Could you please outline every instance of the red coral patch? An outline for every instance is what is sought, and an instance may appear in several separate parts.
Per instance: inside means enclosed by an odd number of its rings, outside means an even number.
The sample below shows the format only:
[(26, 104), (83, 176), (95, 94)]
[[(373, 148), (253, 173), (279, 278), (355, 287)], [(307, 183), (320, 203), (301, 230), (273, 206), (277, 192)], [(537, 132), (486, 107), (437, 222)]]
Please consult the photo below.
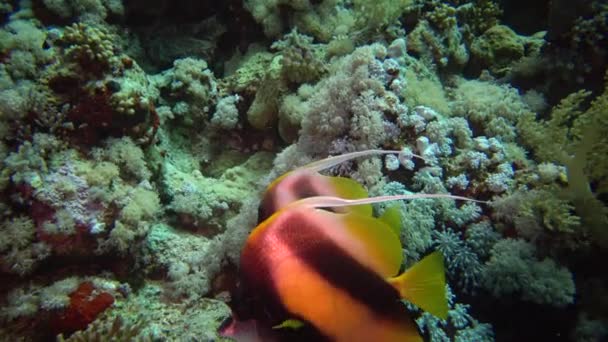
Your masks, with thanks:
[(95, 288), (93, 284), (87, 281), (80, 284), (78, 288), (70, 295), (70, 305), (64, 310), (56, 316), (51, 319), (51, 327), (55, 334), (70, 334), (76, 331), (86, 329), (87, 326), (96, 319), (98, 315), (104, 311), (114, 303), (114, 297), (110, 294), (106, 292), (95, 293)]

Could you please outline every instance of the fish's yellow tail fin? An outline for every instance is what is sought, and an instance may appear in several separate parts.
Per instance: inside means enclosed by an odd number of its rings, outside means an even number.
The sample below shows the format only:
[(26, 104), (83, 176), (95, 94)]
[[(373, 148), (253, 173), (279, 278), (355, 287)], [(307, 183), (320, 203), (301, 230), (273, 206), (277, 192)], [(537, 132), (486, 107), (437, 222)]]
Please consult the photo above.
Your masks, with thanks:
[(399, 292), (402, 298), (406, 299), (424, 310), (442, 319), (446, 319), (448, 314), (448, 304), (446, 292), (445, 270), (442, 253), (436, 251), (424, 258), (409, 269), (404, 273), (388, 280)]

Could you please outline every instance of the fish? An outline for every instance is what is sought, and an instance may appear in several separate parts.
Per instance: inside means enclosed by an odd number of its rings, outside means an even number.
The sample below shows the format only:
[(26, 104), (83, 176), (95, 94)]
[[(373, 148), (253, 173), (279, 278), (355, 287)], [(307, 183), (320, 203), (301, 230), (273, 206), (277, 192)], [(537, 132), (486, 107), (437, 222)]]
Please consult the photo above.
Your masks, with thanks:
[[(351, 153), (329, 161), (323, 160), (287, 173), (270, 184), (262, 200), (261, 211), (264, 215), (249, 235), (241, 253), (239, 273), (239, 291), (234, 295), (233, 316), (220, 327), (220, 335), (242, 342), (297, 341), (403, 341), (423, 341), (420, 333), (401, 300), (405, 299), (439, 318), (447, 318), (448, 307), (445, 289), (445, 270), (441, 253), (437, 251), (430, 254), (405, 271), (399, 272), (404, 262), (401, 242), (399, 236), (400, 220), (397, 209), (389, 207), (381, 217), (373, 217), (371, 204), (397, 200), (421, 198), (436, 198), (471, 199), (447, 194), (416, 194), (370, 197), (358, 182), (320, 175), (319, 171), (353, 157)], [(359, 155), (379, 154), (375, 152), (363, 151)]]
[[(445, 273), (442, 254), (434, 252), (404, 272), (399, 273), (403, 260), (402, 246), (394, 229), (380, 219), (354, 212), (337, 213), (317, 208), (326, 200), (333, 199), (339, 201), (343, 199), (320, 196), (296, 202), (273, 214), (254, 229), (248, 238), (241, 255), (240, 274), (243, 296), (249, 300), (250, 316), (259, 326), (272, 327), (276, 330), (286, 322), (301, 322), (301, 326), (288, 331), (265, 331), (273, 338), (247, 339), (236, 339), (240, 341), (290, 341), (294, 340), (319, 341), (423, 341), (400, 299), (404, 298), (425, 310), (443, 319), (447, 317), (447, 298), (445, 292)], [(228, 334), (223, 335), (235, 337), (236, 333)]]

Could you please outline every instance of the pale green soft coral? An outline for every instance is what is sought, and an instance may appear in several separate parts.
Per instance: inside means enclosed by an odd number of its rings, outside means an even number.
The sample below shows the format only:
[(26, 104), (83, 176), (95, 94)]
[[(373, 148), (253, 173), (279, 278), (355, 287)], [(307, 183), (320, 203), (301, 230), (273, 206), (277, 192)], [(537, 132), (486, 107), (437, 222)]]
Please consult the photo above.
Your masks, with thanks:
[(136, 225), (141, 221), (151, 221), (160, 210), (160, 201), (158, 195), (150, 189), (147, 189), (143, 187), (136, 187), (128, 194), (128, 202), (122, 209), (120, 215), (120, 219), (132, 225)]
[(467, 49), (461, 33), (456, 25), (449, 25), (442, 29), (434, 26), (426, 19), (422, 19), (413, 30), (408, 33), (408, 51), (421, 57), (422, 60), (429, 65), (435, 65), (439, 68), (444, 68), (449, 66), (462, 67), (469, 61), (469, 53)]
[(81, 19), (97, 20), (106, 18), (110, 14), (116, 16), (120, 16), (124, 15), (124, 8), (121, 0), (43, 0), (42, 2), (44, 6), (54, 14), (64, 19), (75, 17), (79, 17)]
[[(554, 107), (548, 120), (537, 120), (533, 114), (528, 114), (522, 117), (517, 126), (520, 132), (524, 143), (531, 147), (537, 159), (543, 162), (556, 162), (567, 167), (568, 197), (572, 202), (584, 225), (590, 229), (597, 243), (604, 245), (608, 244), (608, 232), (605, 228), (608, 224), (608, 208), (596, 196), (608, 193), (608, 79), (604, 92), (595, 98), (587, 108), (584, 104), (591, 94), (582, 90), (569, 95)], [(592, 191), (590, 183), (596, 184)]]
[(272, 61), (275, 57), (275, 54), (268, 52), (262, 47), (255, 45), (251, 45), (245, 54), (235, 53), (231, 59), (224, 64), (225, 74), (220, 84), (221, 90), (226, 92), (251, 93), (255, 93), (255, 91), (264, 78)]
[[(135, 144), (131, 138), (127, 137), (123, 137), (119, 139), (111, 138), (106, 141), (106, 149), (95, 149), (94, 154), (98, 160), (106, 159), (120, 167), (123, 178), (135, 177), (138, 181), (150, 179), (151, 175), (146, 162), (144, 154), (141, 148)], [(109, 166), (105, 166), (107, 172), (113, 173)]]
[(461, 79), (456, 82), (457, 86), (451, 90), (452, 103), (451, 103), (452, 115), (465, 117), (475, 126), (480, 128), (482, 132), (475, 132), (480, 135), (485, 135), (489, 137), (496, 137), (505, 142), (512, 142), (516, 139), (517, 135), (516, 125), (523, 116), (528, 114), (530, 110), (527, 105), (521, 98), (515, 88), (505, 85), (500, 85), (492, 82), (477, 80), (467, 80)]
[(1, 170), (3, 177), (9, 177), (14, 184), (24, 183), (36, 189), (42, 186), (42, 177), (49, 169), (51, 156), (56, 152), (65, 148), (64, 143), (52, 135), (41, 133), (35, 133), (32, 140), (23, 142), (16, 151), (10, 154), (2, 163), (3, 168)]
[(169, 208), (181, 218), (182, 223), (188, 223), (197, 228), (204, 227), (216, 232), (223, 230), (226, 219), (235, 214), (239, 209), (244, 199), (254, 194), (257, 188), (256, 184), (266, 173), (270, 167), (271, 155), (264, 152), (258, 152), (241, 164), (227, 169), (217, 178), (205, 176), (198, 169), (188, 173), (180, 170), (170, 163), (165, 163), (164, 170), (164, 182), (165, 190), (171, 198)]
[(162, 106), (170, 106), (169, 118), (181, 117), (186, 125), (192, 125), (206, 121), (211, 110), (211, 106), (216, 100), (218, 95), (218, 91), (216, 79), (213, 73), (208, 67), (207, 62), (202, 59), (188, 57), (175, 60), (172, 68), (150, 78), (153, 85), (160, 91), (169, 96), (160, 99)]
[(36, 236), (36, 229), (32, 220), (27, 217), (21, 216), (9, 218), (0, 223), (0, 269), (4, 272), (11, 274), (17, 274), (21, 276), (27, 275), (33, 271), (37, 265), (49, 255), (50, 251), (46, 244), (35, 242)]
[(407, 86), (402, 89), (401, 95), (408, 106), (414, 107), (420, 105), (426, 106), (432, 108), (438, 112), (447, 115), (451, 113), (450, 107), (446, 93), (437, 75), (426, 67), (423, 63), (413, 58), (407, 58), (408, 66), (404, 72), (405, 78), (407, 82)]
[(378, 30), (382, 27), (394, 23), (409, 6), (413, 4), (413, 0), (354, 0), (353, 3), (356, 20), (358, 29), (364, 30), (368, 30), (373, 32)]
[(6, 0), (2, 0), (1, 2), (0, 0), (0, 14), (4, 15), (9, 13), (13, 11), (13, 7), (11, 1)]
[(187, 234), (163, 224), (156, 224), (151, 229), (150, 234), (146, 237), (144, 246), (142, 250), (141, 259), (144, 263), (144, 272), (156, 272), (160, 271), (166, 273), (168, 282), (166, 294), (171, 298), (183, 300), (184, 298), (198, 300), (210, 291), (212, 279), (221, 267), (222, 252), (220, 251), (221, 245), (219, 239), (210, 239), (197, 234)]
[(117, 199), (116, 202), (121, 208), (118, 219), (116, 220), (113, 228), (110, 232), (108, 239), (104, 241), (100, 241), (101, 245), (101, 250), (111, 248), (121, 253), (127, 252), (137, 240), (146, 235), (152, 223), (161, 212), (161, 208), (159, 196), (153, 189), (146, 186), (139, 185), (139, 186), (127, 190), (122, 199)]
[(43, 29), (38, 21), (33, 20), (17, 19), (9, 22), (0, 29), (0, 52), (5, 56), (3, 62), (6, 72), (14, 80), (25, 78), (36, 79), (39, 75), (43, 65), (49, 62), (53, 57), (50, 49), (44, 49), (45, 40), (47, 39), (47, 32)]
[(496, 75), (504, 75), (508, 70), (511, 64), (515, 61), (520, 59), (525, 55), (526, 43), (525, 37), (521, 37), (515, 33), (512, 29), (504, 25), (494, 25), (474, 40), (471, 45), (471, 54), (476, 58), (476, 62), (482, 63), (483, 67), (487, 67)]
[[(23, 184), (32, 188), (36, 199), (55, 210), (54, 218), (43, 223), (41, 227), (46, 234), (56, 235), (75, 234), (75, 223), (89, 224), (90, 234), (98, 238), (99, 249), (90, 252), (100, 254), (111, 252), (125, 252), (139, 238), (145, 235), (150, 223), (160, 211), (160, 201), (156, 192), (148, 180), (151, 176), (144, 157), (143, 151), (128, 138), (108, 139), (106, 149), (98, 148), (93, 150), (89, 156), (84, 155), (79, 151), (68, 149), (53, 136), (38, 133), (34, 135), (33, 142), (24, 142), (18, 151), (11, 154), (4, 162), (3, 176), (10, 177), (14, 184)], [(7, 250), (6, 260), (14, 263), (13, 268), (18, 269), (18, 273), (27, 273), (33, 266), (35, 260), (43, 260), (49, 252), (49, 246), (37, 241), (32, 232), (28, 248), (15, 248)], [(114, 225), (110, 231), (102, 216), (112, 210), (117, 210)], [(12, 201), (25, 200), (14, 194)], [(80, 208), (89, 208), (94, 202), (94, 207), (84, 211)], [(19, 265), (13, 262), (19, 256)], [(27, 230), (20, 229), (19, 232), (24, 234)], [(12, 231), (14, 237), (21, 236)], [(109, 231), (109, 236), (101, 234)]]
[(574, 214), (574, 207), (565, 199), (558, 195), (563, 194), (557, 186), (552, 185), (530, 190), (522, 191), (520, 190), (493, 200), (492, 205), (493, 215), (496, 219), (503, 220), (513, 225), (519, 236), (531, 241), (541, 240), (545, 241), (550, 240), (566, 247), (573, 248), (578, 247), (576, 241), (584, 235), (579, 217)]
[(285, 17), (303, 32), (312, 34), (318, 39), (322, 41), (328, 41), (333, 36), (339, 34), (345, 34), (352, 29), (354, 23), (354, 19), (348, 10), (342, 9), (342, 0), (325, 0), (315, 4), (308, 0), (289, 1), (285, 0), (246, 0), (244, 3), (246, 9), (250, 11), (255, 20), (262, 25), (265, 34), (269, 37), (275, 38), (281, 35), (286, 29)]
[(498, 23), (499, 18), (502, 14), (502, 9), (498, 6), (498, 1), (490, 0), (476, 0), (474, 1), (467, 0), (463, 1), (455, 1), (463, 3), (461, 6), (458, 6), (458, 16), (461, 20), (465, 29), (469, 35), (475, 35), (480, 34)]
[[(114, 303), (111, 310), (107, 310), (104, 315), (100, 315), (93, 324), (112, 326), (112, 321), (117, 317), (121, 317), (130, 324), (139, 326), (141, 330), (139, 334), (127, 341), (148, 341), (152, 340), (175, 341), (208, 341), (229, 342), (227, 338), (219, 337), (217, 332), (221, 324), (230, 314), (230, 309), (223, 301), (209, 298), (202, 298), (196, 294), (200, 292), (199, 288), (193, 287), (185, 295), (193, 297), (189, 298), (180, 297), (175, 300), (167, 300), (167, 295), (173, 296), (173, 293), (162, 284), (157, 282), (145, 282), (142, 287), (132, 293), (127, 297)], [(124, 336), (112, 339), (123, 341)], [(74, 336), (81, 338), (78, 333), (71, 336), (70, 342)], [(99, 333), (94, 336), (99, 338)]]
[(326, 42), (337, 36), (344, 35), (359, 35), (363, 33), (377, 33), (383, 27), (395, 22), (399, 17), (412, 2), (411, 0), (383, 0), (379, 1), (359, 0), (353, 1), (351, 6), (350, 2), (342, 0), (328, 0), (318, 1), (300, 0), (296, 1), (278, 0), (245, 0), (245, 8), (250, 11), (255, 20), (262, 26), (266, 35), (273, 38), (280, 36), (286, 29), (286, 24), (290, 22), (301, 31), (312, 35), (320, 41)]
[(516, 239), (503, 239), (496, 243), (491, 251), (491, 256), (484, 266), (483, 273), (482, 285), (496, 297), (514, 294), (520, 294), (524, 300), (540, 304), (547, 304), (560, 307), (573, 303), (576, 290), (572, 274), (569, 270), (556, 264), (552, 259), (547, 258), (540, 260), (536, 257), (535, 247), (530, 243)]

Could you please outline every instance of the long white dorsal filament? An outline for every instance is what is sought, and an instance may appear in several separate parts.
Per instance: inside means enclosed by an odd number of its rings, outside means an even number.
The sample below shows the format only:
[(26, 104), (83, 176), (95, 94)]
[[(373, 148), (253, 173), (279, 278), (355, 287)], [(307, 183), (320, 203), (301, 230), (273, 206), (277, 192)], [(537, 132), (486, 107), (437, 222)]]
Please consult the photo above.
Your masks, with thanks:
[(410, 200), (426, 198), (441, 199), (448, 199), (470, 201), (480, 203), (488, 203), (485, 201), (477, 200), (465, 197), (447, 194), (411, 194), (407, 195), (380, 196), (367, 198), (355, 199), (347, 199), (331, 196), (317, 196), (301, 199), (293, 203), (292, 205), (301, 206), (306, 206), (314, 208), (340, 207), (358, 205), (378, 203), (399, 200)]
[[(311, 163), (301, 167), (300, 169), (305, 169), (317, 172), (328, 169), (332, 167), (347, 161), (360, 157), (375, 155), (379, 155), (394, 154), (400, 155), (404, 152), (396, 150), (380, 150), (374, 149), (372, 150), (367, 150), (348, 153), (330, 157), (320, 160)], [(420, 156), (415, 154), (411, 154), (411, 156), (424, 160), (424, 158)]]

